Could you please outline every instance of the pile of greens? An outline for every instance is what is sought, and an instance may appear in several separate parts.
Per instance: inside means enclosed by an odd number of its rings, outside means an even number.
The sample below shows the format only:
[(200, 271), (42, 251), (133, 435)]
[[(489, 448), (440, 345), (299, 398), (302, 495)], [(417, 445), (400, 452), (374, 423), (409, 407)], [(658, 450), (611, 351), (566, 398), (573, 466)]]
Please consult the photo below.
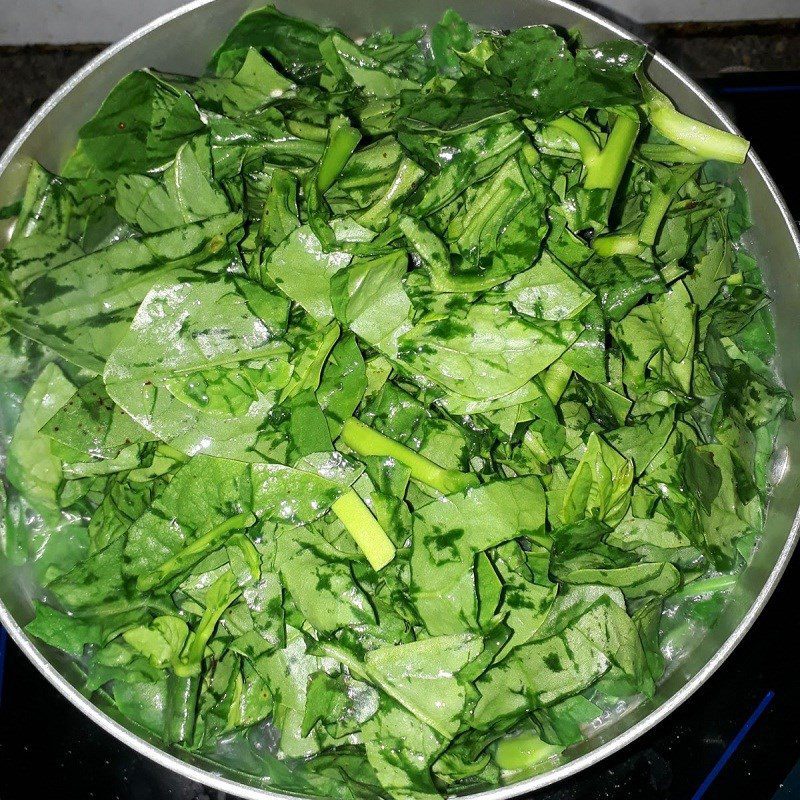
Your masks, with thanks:
[(478, 33), (451, 11), (428, 32), (374, 33), (361, 42), (267, 7), (242, 18), (199, 79), (141, 70), (121, 80), (86, 126), (59, 176), (35, 164), (21, 202), (3, 212), (17, 221), (0, 263), (0, 356), (4, 416), (17, 421), (7, 449), (4, 555), (43, 587), (29, 634), (80, 659), (89, 692), (165, 742), (233, 766), (247, 781), (328, 798), (433, 798), (540, 770), (621, 699), (651, 695), (663, 671), (662, 610), (695, 596), (694, 621), (708, 624), (762, 532), (773, 437), (792, 403), (769, 367), (775, 341), (760, 269), (738, 240), (750, 223), (746, 197), (732, 164), (745, 160), (747, 142), (684, 117), (643, 75), (644, 46), (627, 40), (585, 47), (578, 34), (542, 26)]

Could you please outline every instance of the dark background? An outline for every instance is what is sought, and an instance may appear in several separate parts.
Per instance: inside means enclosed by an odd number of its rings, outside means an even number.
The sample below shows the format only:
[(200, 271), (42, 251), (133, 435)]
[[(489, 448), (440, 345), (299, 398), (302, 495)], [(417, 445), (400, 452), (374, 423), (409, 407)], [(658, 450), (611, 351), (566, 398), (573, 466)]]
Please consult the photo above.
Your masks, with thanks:
[[(769, 691), (775, 696), (702, 796), (710, 800), (739, 797), (757, 800), (800, 798), (800, 769), (793, 771), (800, 756), (800, 685), (795, 661), (800, 563), (796, 558), (761, 617), (728, 661), (683, 707), (632, 745), (593, 768), (536, 795), (536, 800), (697, 800), (702, 784)], [(139, 756), (88, 721), (53, 689), (10, 641), (6, 647), (4, 676), (0, 644), (0, 800), (58, 800), (221, 800), (226, 795), (180, 778)], [(796, 218), (800, 216), (800, 134), (791, 126), (800, 102), (800, 21), (759, 23), (686, 24), (640, 28), (637, 33), (697, 79), (722, 103), (772, 172)], [(76, 47), (0, 47), (0, 151), (38, 106), (70, 75), (103, 48), (99, 44)]]

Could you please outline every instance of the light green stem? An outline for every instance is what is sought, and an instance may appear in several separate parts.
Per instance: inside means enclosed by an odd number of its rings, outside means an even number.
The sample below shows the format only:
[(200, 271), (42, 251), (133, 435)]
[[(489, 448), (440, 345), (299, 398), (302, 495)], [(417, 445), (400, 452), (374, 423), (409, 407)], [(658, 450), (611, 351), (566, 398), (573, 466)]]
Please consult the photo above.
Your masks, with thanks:
[(185, 463), (189, 461), (190, 457), (184, 453), (162, 442), (158, 444), (156, 449), (159, 454), (165, 457), (180, 463)]
[(704, 161), (703, 157), (689, 151), (679, 145), (672, 143), (663, 144), (657, 143), (648, 143), (646, 142), (641, 144), (639, 150), (642, 157), (654, 161), (672, 164), (698, 164)]
[(664, 192), (659, 186), (654, 184), (652, 188), (650, 200), (646, 214), (639, 231), (639, 242), (650, 246), (654, 245), (660, 228), (673, 199), (673, 195)]
[(196, 710), (200, 681), (196, 675), (182, 675), (172, 674), (167, 677), (167, 693), (165, 713), (166, 719), (166, 740), (171, 743), (189, 743), (193, 737), (196, 719)]
[(149, 591), (155, 588), (189, 569), (202, 559), (208, 551), (216, 549), (221, 546), (224, 542), (234, 531), (248, 528), (256, 522), (255, 516), (250, 513), (243, 513), (225, 520), (192, 542), (149, 574), (139, 576), (136, 583), (138, 591)]
[(331, 124), (325, 151), (320, 162), (317, 174), (317, 186), (320, 192), (324, 193), (332, 185), (343, 169), (361, 139), (361, 133), (350, 126), (344, 118), (335, 118)]
[(587, 189), (599, 188), (609, 190), (610, 195), (608, 205), (612, 203), (623, 174), (627, 165), (639, 131), (639, 124), (638, 119), (631, 118), (625, 114), (618, 114), (605, 145), (599, 155), (586, 162), (587, 174), (583, 185)]
[(353, 538), (375, 571), (379, 571), (394, 559), (396, 548), (369, 509), (354, 490), (350, 490), (332, 504), (331, 508)]
[(122, 597), (100, 605), (76, 610), (73, 614), (77, 618), (87, 617), (100, 618), (106, 618), (144, 608), (164, 614), (174, 614), (175, 610), (171, 600), (157, 597), (140, 597), (132, 600)]
[(383, 456), (392, 458), (410, 468), (412, 477), (444, 494), (451, 494), (473, 486), (477, 486), (479, 482), (476, 475), (443, 468), (413, 450), (382, 434), (354, 418), (349, 418), (344, 424), (341, 436), (342, 441), (359, 455), (370, 456)]
[(749, 142), (730, 132), (718, 129), (687, 116), (670, 107), (661, 107), (649, 112), (650, 122), (664, 137), (706, 160), (716, 160), (739, 164), (744, 163), (749, 149)]
[(600, 149), (591, 131), (581, 123), (567, 115), (554, 120), (549, 125), (571, 136), (578, 144), (581, 155), (581, 160), (587, 163), (596, 159), (600, 154)]
[(328, 131), (326, 128), (298, 120), (286, 119), (286, 127), (291, 133), (300, 138), (312, 141), (323, 142), (327, 141)]
[(677, 592), (671, 596), (672, 600), (714, 593), (727, 590), (733, 587), (736, 583), (739, 576), (735, 575), (724, 575), (692, 581)]
[(238, 596), (240, 592), (233, 592), (219, 605), (206, 607), (189, 646), (183, 656), (174, 666), (175, 674), (184, 677), (199, 675), (201, 670), (202, 663), (206, 648), (223, 613)]
[(749, 149), (749, 142), (737, 135), (711, 126), (684, 115), (675, 108), (671, 100), (640, 73), (639, 78), (645, 101), (645, 110), (651, 125), (669, 140), (705, 160), (717, 160), (740, 164), (744, 162)]
[(501, 740), (496, 746), (494, 757), (496, 764), (503, 770), (515, 772), (531, 767), (561, 752), (564, 748), (546, 743), (538, 736), (531, 733), (526, 733), (518, 736)]
[(644, 248), (639, 238), (635, 233), (627, 234), (609, 234), (595, 237), (591, 246), (600, 257), (607, 258), (617, 255), (638, 255), (642, 252)]

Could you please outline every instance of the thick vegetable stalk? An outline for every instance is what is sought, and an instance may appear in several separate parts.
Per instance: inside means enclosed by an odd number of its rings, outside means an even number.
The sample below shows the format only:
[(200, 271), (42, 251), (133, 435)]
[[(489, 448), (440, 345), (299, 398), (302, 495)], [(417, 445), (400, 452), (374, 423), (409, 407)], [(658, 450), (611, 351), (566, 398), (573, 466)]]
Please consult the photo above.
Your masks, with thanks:
[(648, 142), (643, 142), (639, 147), (639, 152), (643, 158), (661, 163), (672, 164), (702, 164), (705, 159), (701, 156), (671, 142), (664, 143)]
[(699, 168), (699, 164), (689, 164), (669, 169), (656, 166), (648, 206), (644, 217), (636, 228), (596, 237), (592, 243), (593, 248), (602, 258), (617, 255), (638, 255), (647, 247), (652, 247), (656, 242), (660, 228), (669, 209), (682, 187), (696, 174)]
[(188, 570), (201, 560), (208, 552), (221, 546), (228, 537), (235, 531), (247, 528), (256, 522), (255, 516), (250, 513), (243, 513), (227, 519), (192, 542), (149, 574), (139, 576), (136, 583), (138, 591), (149, 591)]
[(338, 177), (361, 139), (361, 134), (354, 128), (350, 126), (346, 118), (336, 116), (330, 124), (325, 151), (319, 164), (316, 175), (316, 185), (321, 193), (326, 192)]
[(578, 144), (586, 172), (584, 182), (584, 189), (604, 189), (608, 191), (608, 197), (606, 201), (606, 214), (610, 209), (627, 165), (639, 132), (638, 114), (634, 108), (627, 107), (620, 110), (613, 124), (607, 140), (602, 150), (597, 144), (591, 131), (585, 126), (573, 118), (566, 116), (554, 120), (551, 125), (573, 137)]
[(393, 458), (409, 468), (412, 477), (444, 494), (451, 494), (479, 484), (474, 474), (445, 469), (411, 449), (380, 433), (354, 418), (350, 418), (344, 424), (341, 436), (342, 441), (361, 456), (384, 456)]
[(495, 763), (504, 771), (515, 772), (532, 767), (560, 753), (564, 748), (546, 743), (538, 736), (532, 733), (525, 733), (514, 737), (502, 740), (497, 744), (494, 755)]
[(572, 117), (566, 115), (553, 120), (550, 124), (550, 126), (566, 133), (575, 140), (579, 148), (581, 159), (586, 165), (599, 157), (601, 150), (592, 132), (584, 125)]
[(213, 635), (220, 618), (233, 601), (242, 593), (232, 573), (226, 572), (209, 588), (206, 597), (206, 606), (196, 629), (187, 644), (183, 652), (173, 665), (173, 673), (168, 677), (167, 692), (167, 739), (172, 742), (191, 742), (194, 733), (198, 696), (201, 679), (202, 664), (206, 648)]
[(285, 122), (287, 129), (294, 135), (301, 138), (324, 143), (328, 137), (328, 130), (327, 128), (302, 121), (289, 118)]
[(312, 229), (327, 251), (334, 249), (336, 245), (335, 236), (328, 224), (331, 214), (323, 195), (333, 184), (341, 173), (361, 139), (361, 133), (351, 126), (345, 117), (337, 116), (331, 121), (324, 152), (319, 162), (313, 170), (309, 172), (303, 186), (305, 198), (305, 214)]
[(165, 712), (166, 720), (166, 738), (169, 743), (189, 743), (193, 737), (195, 727), (197, 702), (199, 693), (200, 679), (198, 675), (180, 675), (172, 673), (167, 677), (167, 699)]
[(353, 538), (375, 571), (379, 571), (394, 559), (396, 548), (378, 522), (355, 490), (350, 490), (332, 504), (331, 508)]
[(595, 237), (591, 245), (597, 254), (603, 258), (608, 258), (620, 255), (628, 255), (637, 256), (642, 253), (646, 247), (640, 242), (638, 232), (619, 232)]
[(212, 636), (221, 616), (232, 602), (241, 594), (241, 590), (231, 572), (226, 572), (213, 583), (206, 594), (206, 606), (197, 627), (181, 655), (179, 660), (174, 666), (175, 673), (184, 676), (199, 675), (206, 647)]
[(743, 163), (749, 150), (749, 142), (740, 136), (714, 127), (693, 119), (679, 112), (669, 98), (656, 88), (643, 74), (638, 74), (645, 98), (645, 111), (652, 126), (670, 141), (707, 160), (716, 160), (739, 164)]
[(648, 208), (639, 230), (639, 241), (643, 244), (650, 246), (654, 245), (660, 228), (670, 206), (680, 190), (690, 178), (694, 176), (700, 168), (697, 164), (670, 169), (665, 180), (660, 180), (661, 176), (657, 170), (652, 187)]
[(600, 188), (609, 190), (610, 196), (608, 203), (612, 203), (623, 174), (627, 165), (639, 131), (639, 119), (633, 108), (625, 110), (617, 116), (605, 145), (598, 155), (590, 160), (586, 165), (587, 170), (584, 185), (587, 189)]

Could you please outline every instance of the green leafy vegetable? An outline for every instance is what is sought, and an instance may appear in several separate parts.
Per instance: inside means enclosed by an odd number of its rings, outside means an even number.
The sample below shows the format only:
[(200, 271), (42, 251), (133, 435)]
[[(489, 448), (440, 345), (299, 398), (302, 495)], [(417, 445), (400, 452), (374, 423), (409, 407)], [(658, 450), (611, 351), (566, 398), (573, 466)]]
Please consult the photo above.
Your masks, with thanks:
[[(135, 420), (161, 440), (190, 455), (203, 452), (230, 457), (248, 458), (248, 452), (257, 448), (259, 434), (293, 371), (288, 359), (291, 347), (284, 339), (289, 308), (285, 300), (243, 279), (156, 285), (144, 299), (128, 332), (112, 353), (105, 367), (104, 379), (111, 397)], [(213, 309), (214, 319), (198, 310)]]

